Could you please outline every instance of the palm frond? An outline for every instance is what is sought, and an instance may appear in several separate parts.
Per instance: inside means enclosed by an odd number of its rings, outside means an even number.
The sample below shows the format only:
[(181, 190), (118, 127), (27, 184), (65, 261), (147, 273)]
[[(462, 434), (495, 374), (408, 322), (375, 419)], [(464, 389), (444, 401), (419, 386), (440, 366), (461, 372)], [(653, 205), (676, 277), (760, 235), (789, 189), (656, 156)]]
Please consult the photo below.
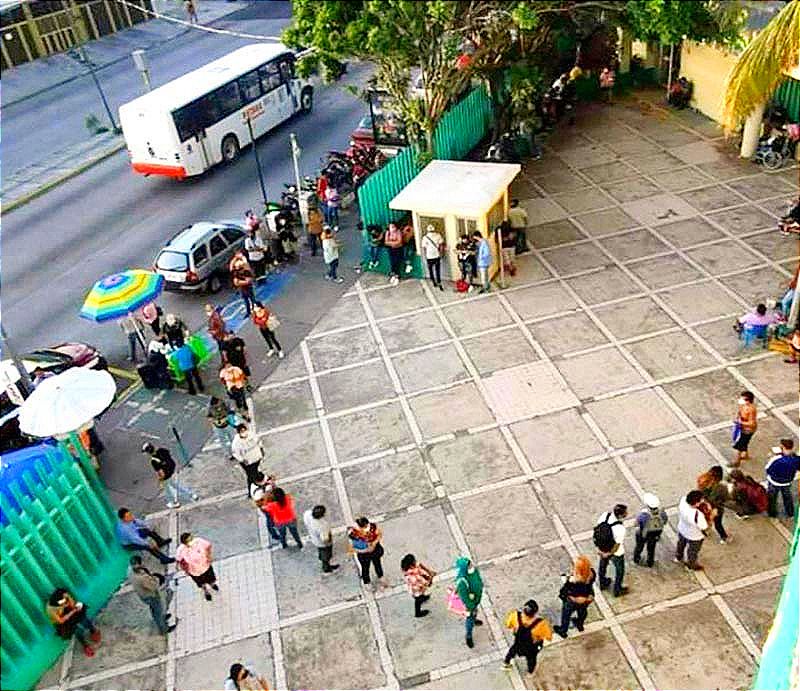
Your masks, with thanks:
[(759, 104), (764, 103), (785, 78), (784, 74), (797, 66), (800, 59), (800, 0), (792, 0), (767, 24), (747, 46), (732, 69), (726, 81), (722, 118), (723, 128), (729, 132), (735, 130)]

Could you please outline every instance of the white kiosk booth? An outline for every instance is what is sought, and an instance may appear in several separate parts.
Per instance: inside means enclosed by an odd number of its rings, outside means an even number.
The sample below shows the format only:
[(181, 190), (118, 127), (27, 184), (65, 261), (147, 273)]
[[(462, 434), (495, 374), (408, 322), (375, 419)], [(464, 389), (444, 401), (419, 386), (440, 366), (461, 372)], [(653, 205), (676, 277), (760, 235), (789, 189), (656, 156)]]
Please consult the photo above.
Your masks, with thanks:
[(521, 170), (520, 164), (512, 164), (441, 160), (433, 160), (388, 204), (393, 209), (412, 212), (417, 253), (421, 254), (421, 240), (430, 224), (445, 238), (447, 249), (443, 257), (442, 275), (454, 281), (460, 278), (460, 274), (455, 249), (461, 235), (471, 235), (476, 229), (489, 238), (493, 256), (490, 278), (494, 276), (501, 265), (499, 247), (494, 231), (500, 223), (506, 219), (509, 206), (508, 187)]

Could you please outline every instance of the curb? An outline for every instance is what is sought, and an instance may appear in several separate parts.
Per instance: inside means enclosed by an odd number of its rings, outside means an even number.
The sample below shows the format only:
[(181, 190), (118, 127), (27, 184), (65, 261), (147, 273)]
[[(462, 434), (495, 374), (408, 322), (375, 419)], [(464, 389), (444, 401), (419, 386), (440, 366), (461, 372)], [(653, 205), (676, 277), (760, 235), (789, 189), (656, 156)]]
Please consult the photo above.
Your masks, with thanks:
[(55, 187), (72, 178), (82, 173), (125, 148), (125, 142), (123, 140), (88, 161), (60, 176), (44, 184), (40, 187), (17, 199), (3, 205), (2, 212), (8, 213), (21, 206), (46, 193)]

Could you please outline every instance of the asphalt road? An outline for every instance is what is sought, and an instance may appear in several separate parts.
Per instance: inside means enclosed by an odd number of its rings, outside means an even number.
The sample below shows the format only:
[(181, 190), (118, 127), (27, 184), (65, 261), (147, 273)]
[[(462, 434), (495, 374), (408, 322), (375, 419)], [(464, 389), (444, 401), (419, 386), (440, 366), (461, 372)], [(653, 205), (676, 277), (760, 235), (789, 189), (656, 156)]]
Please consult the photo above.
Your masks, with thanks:
[[(249, 149), (232, 166), (214, 169), (204, 176), (181, 182), (132, 174), (124, 151), (32, 202), (4, 216), (2, 238), (2, 320), (13, 345), (20, 351), (65, 340), (83, 340), (97, 345), (113, 362), (122, 362), (126, 353), (125, 339), (116, 323), (94, 324), (77, 317), (86, 292), (100, 276), (133, 267), (149, 267), (157, 250), (175, 231), (196, 220), (241, 217), (245, 209), (256, 206), (261, 196), (253, 158)], [(366, 107), (339, 84), (317, 88), (313, 113), (294, 118), (257, 142), (270, 198), (278, 195), (284, 183), (293, 180), (288, 133), (295, 132), (302, 148), (301, 174), (314, 174), (328, 148), (342, 148)], [(7, 150), (39, 150), (44, 133), (56, 128), (67, 136), (70, 130), (81, 125), (87, 103), (96, 97), (91, 84), (79, 79), (64, 87), (70, 94), (62, 101), (54, 100), (52, 93), (37, 97), (3, 113), (4, 166)], [(241, 44), (234, 39), (194, 34), (158, 48), (162, 60), (153, 71), (165, 78), (188, 71)], [(195, 325), (201, 323), (204, 295), (166, 294), (160, 302), (167, 311), (178, 311)], [(122, 100), (139, 92), (139, 77), (131, 69), (109, 70), (115, 73), (109, 85)], [(248, 19), (246, 9), (241, 20), (224, 23), (249, 32), (265, 32), (265, 25), (283, 23), (286, 19)], [(363, 83), (370, 71), (364, 65), (352, 68), (344, 83)], [(225, 302), (222, 293), (216, 301)]]

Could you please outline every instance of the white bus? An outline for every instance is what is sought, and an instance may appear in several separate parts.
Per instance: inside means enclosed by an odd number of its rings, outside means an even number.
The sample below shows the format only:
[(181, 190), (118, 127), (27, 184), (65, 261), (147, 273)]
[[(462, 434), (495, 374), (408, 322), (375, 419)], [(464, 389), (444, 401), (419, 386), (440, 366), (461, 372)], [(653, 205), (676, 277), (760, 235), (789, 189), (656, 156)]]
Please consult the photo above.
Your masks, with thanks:
[(178, 78), (120, 107), (119, 115), (133, 170), (138, 173), (163, 175), (179, 179), (201, 174), (215, 164), (232, 161), (250, 141), (247, 119), (251, 119), (254, 137), (259, 137), (299, 111), (310, 112), (313, 102), (313, 88), (309, 83), (295, 77), (295, 55), (281, 43), (259, 43), (245, 46), (223, 57)]

